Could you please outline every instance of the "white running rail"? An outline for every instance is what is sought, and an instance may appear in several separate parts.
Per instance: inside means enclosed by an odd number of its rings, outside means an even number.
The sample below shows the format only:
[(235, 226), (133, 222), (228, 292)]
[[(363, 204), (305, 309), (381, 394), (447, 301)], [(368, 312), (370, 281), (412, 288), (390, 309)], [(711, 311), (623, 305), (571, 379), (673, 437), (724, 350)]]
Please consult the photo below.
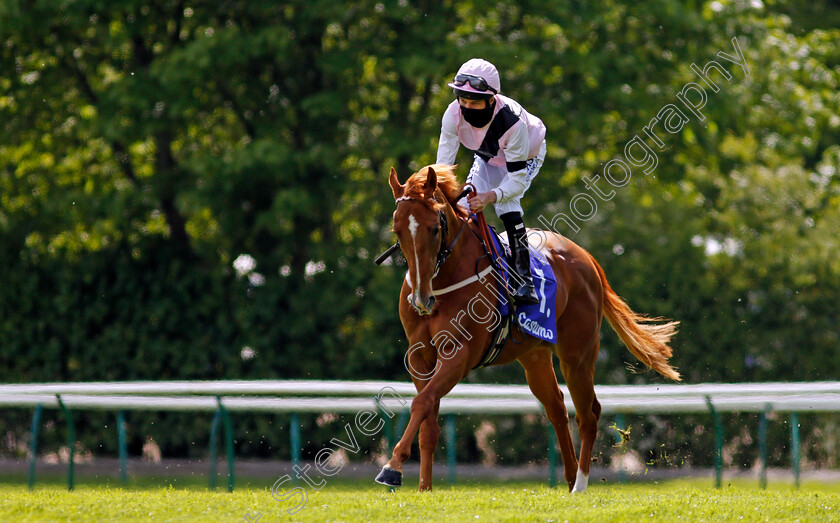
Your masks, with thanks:
[[(289, 380), (266, 380), (262, 381), (191, 381), (0, 384), (0, 406), (31, 407), (41, 404), (45, 407), (58, 407), (57, 394), (68, 408), (119, 410), (215, 411), (219, 401), (230, 411), (311, 412), (356, 412), (376, 406), (375, 398), (380, 395), (382, 405), (391, 409), (409, 408), (408, 402), (416, 393), (412, 384), (406, 382)], [(766, 410), (796, 412), (821, 412), (840, 411), (840, 382), (776, 382), (764, 383), (596, 386), (595, 390), (604, 414), (688, 413), (708, 411), (708, 401), (719, 411), (758, 412)], [(441, 413), (484, 413), (493, 414), (542, 412), (542, 408), (526, 386), (513, 385), (458, 384), (441, 402)], [(567, 388), (561, 385), (568, 410), (574, 413), (574, 406)]]

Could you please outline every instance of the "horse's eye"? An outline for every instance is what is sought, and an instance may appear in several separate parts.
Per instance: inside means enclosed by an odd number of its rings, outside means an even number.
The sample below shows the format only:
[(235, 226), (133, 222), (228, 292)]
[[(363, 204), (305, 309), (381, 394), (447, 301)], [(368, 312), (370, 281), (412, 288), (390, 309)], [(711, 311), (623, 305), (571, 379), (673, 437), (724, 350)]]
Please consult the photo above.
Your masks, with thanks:
[(440, 232), (440, 227), (438, 226), (434, 226), (432, 230), (432, 233), (436, 235)]

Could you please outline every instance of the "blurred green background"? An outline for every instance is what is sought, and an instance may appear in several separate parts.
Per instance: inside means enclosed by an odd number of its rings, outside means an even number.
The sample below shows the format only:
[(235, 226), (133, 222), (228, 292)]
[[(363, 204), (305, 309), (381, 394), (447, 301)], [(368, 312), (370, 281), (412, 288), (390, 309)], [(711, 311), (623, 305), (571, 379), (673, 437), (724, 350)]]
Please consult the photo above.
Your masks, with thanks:
[[(404, 264), (376, 267), (371, 259), (395, 240), (390, 230), (393, 201), (386, 179), (391, 165), (404, 178), (434, 159), (442, 112), (454, 95), (445, 85), (465, 59), (482, 56), (499, 67), (503, 91), (546, 122), (548, 146), (546, 162), (524, 199), (526, 225), (568, 210), (571, 197), (589, 191), (582, 177), (600, 174), (636, 134), (657, 152), (659, 165), (648, 176), (635, 167), (631, 180), (576, 230), (557, 230), (594, 253), (615, 289), (637, 311), (681, 320), (673, 361), (688, 383), (786, 380), (834, 380), (840, 377), (837, 318), (840, 307), (840, 93), (840, 2), (796, 0), (680, 1), (359, 1), (1, 1), (0, 12), (0, 382), (167, 379), (409, 379), (402, 360), (406, 345), (396, 308)], [(708, 90), (703, 122), (682, 107), (690, 121), (658, 149), (642, 130), (687, 82), (700, 82), (690, 64), (703, 68), (714, 59), (733, 76), (729, 81), (711, 72), (721, 91)], [(138, 452), (151, 423), (165, 455), (190, 455), (196, 439), (207, 440), (204, 417), (133, 413), (132, 448)], [(595, 383), (643, 383), (660, 378), (626, 368), (634, 360), (606, 325)], [(254, 417), (243, 421), (251, 435), (237, 440), (240, 455), (276, 455), (287, 438), (281, 424)], [(106, 420), (91, 414), (79, 434), (93, 451), (112, 436)], [(30, 413), (4, 409), (0, 429), (8, 441), (22, 441)], [(472, 382), (522, 382), (522, 369), (515, 365), (472, 373)], [(733, 55), (735, 37), (751, 72), (717, 57), (718, 51)], [(461, 180), (472, 159), (464, 149), (459, 155)]]

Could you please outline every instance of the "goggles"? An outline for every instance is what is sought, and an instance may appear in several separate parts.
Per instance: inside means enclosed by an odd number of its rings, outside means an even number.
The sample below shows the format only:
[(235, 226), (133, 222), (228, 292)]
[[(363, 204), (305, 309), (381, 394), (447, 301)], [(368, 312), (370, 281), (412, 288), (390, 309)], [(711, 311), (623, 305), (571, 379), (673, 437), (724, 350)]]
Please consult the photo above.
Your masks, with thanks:
[(494, 88), (490, 87), (484, 78), (479, 76), (467, 74), (457, 74), (453, 80), (453, 84), (459, 87), (468, 84), (474, 89), (482, 91), (490, 91), (494, 94), (499, 94)]

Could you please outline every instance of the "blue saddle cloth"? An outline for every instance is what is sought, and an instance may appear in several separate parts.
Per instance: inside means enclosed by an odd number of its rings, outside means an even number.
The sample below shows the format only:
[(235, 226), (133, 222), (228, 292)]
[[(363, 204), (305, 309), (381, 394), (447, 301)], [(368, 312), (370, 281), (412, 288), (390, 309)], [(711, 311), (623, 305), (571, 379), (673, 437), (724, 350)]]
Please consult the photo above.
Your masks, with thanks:
[[(557, 342), (555, 305), (557, 286), (556, 279), (552, 268), (543, 254), (530, 247), (529, 249), (531, 273), (536, 292), (540, 300), (537, 304), (514, 305), (515, 321), (520, 327), (522, 331), (540, 339), (553, 343)], [(491, 226), (491, 236), (498, 252), (505, 258), (510, 249), (506, 241), (502, 244), (503, 240)], [(512, 268), (506, 258), (497, 261), (504, 269), (506, 280), (510, 284)], [(510, 311), (511, 304), (504, 300), (500, 300), (500, 314), (505, 317)]]

